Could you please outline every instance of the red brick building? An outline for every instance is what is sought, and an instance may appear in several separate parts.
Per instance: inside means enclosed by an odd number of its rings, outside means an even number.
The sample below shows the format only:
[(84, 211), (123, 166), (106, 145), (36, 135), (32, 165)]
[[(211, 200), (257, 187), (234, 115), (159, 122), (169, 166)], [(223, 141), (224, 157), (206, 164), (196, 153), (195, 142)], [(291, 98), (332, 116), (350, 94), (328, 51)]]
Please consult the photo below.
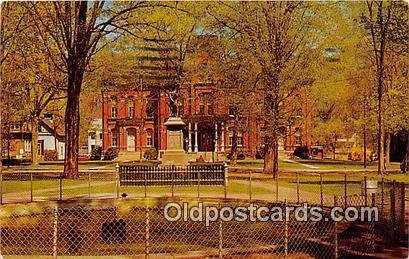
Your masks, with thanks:
[[(103, 150), (116, 146), (120, 151), (135, 152), (135, 155), (149, 148), (155, 148), (160, 152), (166, 149), (166, 127), (164, 123), (170, 115), (169, 98), (166, 92), (162, 90), (139, 89), (131, 91), (113, 90), (103, 91)], [(220, 90), (218, 84), (204, 83), (197, 83), (182, 87), (180, 91), (183, 96), (179, 111), (180, 115), (186, 124), (184, 131), (184, 148), (188, 153), (209, 152), (216, 152), (220, 154), (227, 154), (233, 143), (233, 128), (234, 118), (232, 108), (221, 94), (218, 94)], [(238, 150), (248, 156), (255, 156), (257, 152), (263, 145), (263, 124), (253, 118), (243, 117), (239, 119), (243, 129), (238, 134)], [(310, 146), (310, 140), (308, 120), (301, 120), (305, 122), (295, 122), (294, 125), (289, 125), (286, 130), (287, 134), (280, 142), (280, 149), (293, 150), (296, 146), (305, 145)], [(299, 118), (308, 113), (308, 108), (306, 104), (300, 111)]]

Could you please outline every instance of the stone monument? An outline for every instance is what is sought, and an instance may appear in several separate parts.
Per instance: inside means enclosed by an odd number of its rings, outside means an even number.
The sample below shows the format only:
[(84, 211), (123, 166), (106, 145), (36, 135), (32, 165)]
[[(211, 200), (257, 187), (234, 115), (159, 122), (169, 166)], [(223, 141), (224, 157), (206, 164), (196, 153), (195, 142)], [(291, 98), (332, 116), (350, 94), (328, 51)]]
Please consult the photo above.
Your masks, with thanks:
[(162, 165), (187, 165), (189, 160), (188, 156), (183, 148), (184, 139), (183, 136), (183, 127), (186, 125), (180, 117), (169, 117), (165, 124), (164, 124), (167, 128), (167, 147), (162, 157)]
[(184, 165), (188, 164), (189, 160), (188, 156), (183, 148), (184, 141), (183, 134), (183, 129), (185, 124), (181, 118), (179, 117), (177, 95), (177, 91), (169, 92), (169, 96), (171, 103), (171, 115), (168, 119), (164, 124), (167, 128), (167, 147), (162, 157), (162, 165)]

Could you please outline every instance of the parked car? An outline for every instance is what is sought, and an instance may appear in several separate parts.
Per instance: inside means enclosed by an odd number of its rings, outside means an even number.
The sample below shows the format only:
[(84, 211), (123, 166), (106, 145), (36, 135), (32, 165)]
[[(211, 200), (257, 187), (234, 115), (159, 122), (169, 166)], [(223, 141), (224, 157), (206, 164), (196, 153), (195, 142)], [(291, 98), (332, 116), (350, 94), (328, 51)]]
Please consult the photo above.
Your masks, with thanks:
[(88, 154), (79, 154), (78, 156), (78, 160), (81, 161), (86, 161), (90, 160), (90, 155)]

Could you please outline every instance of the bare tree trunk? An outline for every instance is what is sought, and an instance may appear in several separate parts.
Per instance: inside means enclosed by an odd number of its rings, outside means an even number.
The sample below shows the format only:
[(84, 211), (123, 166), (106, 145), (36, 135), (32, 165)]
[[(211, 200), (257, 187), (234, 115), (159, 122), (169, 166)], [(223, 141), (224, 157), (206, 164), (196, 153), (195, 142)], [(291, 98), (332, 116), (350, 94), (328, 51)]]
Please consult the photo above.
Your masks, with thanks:
[(367, 168), (367, 137), (366, 120), (366, 108), (367, 104), (366, 95), (364, 98), (364, 106), (363, 115), (364, 119), (363, 130), (363, 144), (364, 148), (363, 152), (364, 160), (363, 159), (364, 164), (364, 168)]
[(377, 142), (378, 148), (377, 146), (378, 166), (378, 174), (381, 175), (384, 173), (384, 128), (382, 116), (382, 90), (379, 91), (378, 100), (378, 133)]
[(276, 179), (277, 179), (278, 175), (278, 138), (276, 137), (273, 144), (274, 148), (273, 153), (273, 165), (272, 170), (273, 168), (272, 174), (273, 172), (273, 178)]
[[(232, 165), (236, 165), (237, 163), (237, 152), (238, 144), (237, 142), (238, 138), (238, 134), (237, 130), (236, 125), (233, 127), (233, 137), (232, 146), (230, 152), (230, 164)], [(236, 124), (236, 121), (234, 123)]]
[(79, 128), (80, 114), (79, 110), (80, 100), (80, 88), (82, 83), (83, 75), (83, 71), (73, 69), (73, 73), (69, 75), (68, 86), (68, 95), (65, 116), (65, 141), (66, 149), (64, 167), (64, 177), (71, 178), (76, 178), (79, 176), (78, 169), (78, 161), (79, 139)]
[(11, 135), (10, 130), (10, 122), (8, 122), (7, 131), (7, 159), (10, 160), (10, 139)]
[(383, 134), (385, 134), (385, 152), (384, 150), (385, 155), (384, 168), (386, 171), (386, 166), (390, 165), (390, 149), (391, 139), (389, 131), (387, 131)]
[(363, 135), (363, 147), (364, 145), (363, 155), (364, 168), (367, 168), (367, 138), (366, 127), (364, 124)]
[[(378, 119), (378, 123), (381, 124), (378, 128), (378, 174), (381, 175), (384, 173), (384, 159), (385, 161), (384, 152), (384, 146), (385, 138), (383, 128), (383, 124), (382, 119)], [(381, 112), (380, 114), (379, 112), (378, 117), (382, 117)]]
[(265, 146), (265, 151), (264, 162), (263, 173), (266, 174), (272, 174), (273, 172), (273, 162), (274, 150), (273, 145), (271, 141), (266, 141)]
[(68, 95), (65, 116), (65, 131), (66, 151), (64, 165), (64, 177), (71, 178), (78, 178), (79, 174), (78, 169), (79, 134), (80, 113), (79, 109), (80, 105), (80, 98), (81, 88), (87, 60), (87, 44), (88, 38), (86, 25), (87, 15), (87, 2), (83, 1), (78, 3), (78, 15), (77, 32), (75, 36), (75, 42), (73, 50), (74, 51), (68, 52), (68, 76), (67, 93)]
[(39, 158), (38, 151), (39, 153), (38, 146), (38, 134), (39, 120), (38, 116), (34, 115), (31, 121), (31, 130), (32, 136), (31, 147), (31, 151), (32, 165), (38, 165), (39, 163)]

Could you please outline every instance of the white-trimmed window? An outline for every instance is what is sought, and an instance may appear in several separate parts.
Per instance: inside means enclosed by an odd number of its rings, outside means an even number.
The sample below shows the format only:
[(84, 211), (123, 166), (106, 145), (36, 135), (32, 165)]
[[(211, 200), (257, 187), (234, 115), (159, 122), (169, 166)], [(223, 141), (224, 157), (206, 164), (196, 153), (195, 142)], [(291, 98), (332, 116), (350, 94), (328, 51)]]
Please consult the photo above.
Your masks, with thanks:
[(117, 118), (117, 107), (113, 106), (115, 107), (111, 107), (111, 118)]
[(112, 144), (110, 145), (113, 147), (117, 147), (117, 136), (116, 131), (111, 131)]
[(302, 141), (301, 130), (298, 126), (296, 129), (295, 127), (295, 146), (300, 146), (302, 145)]
[(147, 140), (146, 144), (147, 142), (146, 146), (148, 147), (152, 147), (153, 146), (153, 142), (152, 133), (151, 131), (147, 131)]
[(134, 104), (135, 106), (134, 100), (130, 99), (128, 103), (128, 116), (129, 118), (133, 118), (135, 115), (135, 109)]
[[(242, 133), (238, 132), (237, 135), (237, 146), (241, 147), (242, 145), (243, 147), (243, 138)], [(232, 146), (233, 144), (233, 133), (231, 130), (229, 133), (229, 146)]]
[(111, 101), (111, 118), (117, 118), (117, 104), (116, 99), (114, 96)]
[(31, 152), (31, 141), (29, 140), (24, 140), (24, 151), (27, 152)]
[(237, 142), (238, 146), (241, 146), (239, 147), (243, 146), (243, 137), (241, 133), (239, 133), (237, 137)]

